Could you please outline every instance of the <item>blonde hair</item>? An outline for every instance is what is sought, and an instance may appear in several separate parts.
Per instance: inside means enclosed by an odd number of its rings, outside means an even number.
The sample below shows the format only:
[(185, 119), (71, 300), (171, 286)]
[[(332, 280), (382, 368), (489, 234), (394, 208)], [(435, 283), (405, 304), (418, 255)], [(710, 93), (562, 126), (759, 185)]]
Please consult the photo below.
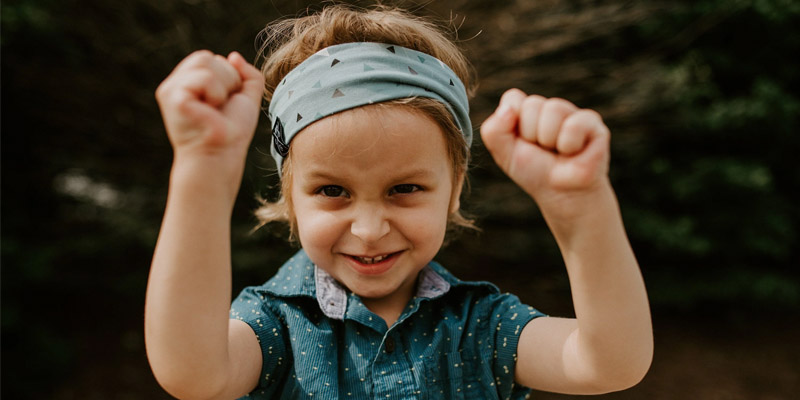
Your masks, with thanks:
[[(354, 42), (377, 42), (397, 45), (426, 53), (437, 58), (449, 66), (463, 82), (471, 98), (475, 88), (475, 76), (473, 68), (461, 51), (448, 37), (447, 33), (432, 22), (399, 9), (379, 4), (367, 10), (338, 4), (327, 6), (319, 12), (301, 17), (282, 20), (269, 24), (258, 37), (263, 41), (258, 54), (258, 60), (262, 61), (261, 70), (265, 78), (265, 99), (270, 102), (275, 88), (288, 73), (311, 55), (324, 48), (339, 44)], [(452, 163), (454, 189), (465, 179), (469, 156), (469, 149), (451, 114), (445, 105), (433, 99), (415, 97), (379, 103), (371, 106), (386, 107), (406, 107), (430, 118), (439, 125), (445, 136), (449, 156)], [(296, 222), (291, 199), (292, 165), (291, 147), (283, 163), (280, 198), (274, 203), (261, 199), (261, 206), (254, 212), (259, 221), (257, 229), (271, 222), (281, 221), (288, 222), (290, 230), (290, 240), (296, 240)], [(477, 229), (471, 220), (465, 217), (460, 210), (454, 210), (448, 217), (448, 233), (461, 228)]]

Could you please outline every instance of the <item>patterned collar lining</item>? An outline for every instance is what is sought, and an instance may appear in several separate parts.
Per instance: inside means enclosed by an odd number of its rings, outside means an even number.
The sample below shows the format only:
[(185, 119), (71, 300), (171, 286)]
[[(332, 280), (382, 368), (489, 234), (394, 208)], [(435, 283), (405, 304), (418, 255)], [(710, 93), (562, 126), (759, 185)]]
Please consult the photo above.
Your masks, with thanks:
[[(314, 274), (316, 289), (316, 298), (321, 309), (327, 317), (338, 320), (343, 320), (345, 315), (347, 303), (347, 295), (346, 291), (332, 276), (322, 269), (315, 265), (314, 268)], [(441, 296), (447, 293), (451, 289), (451, 284), (429, 266), (426, 266), (421, 272), (418, 280), (416, 297), (421, 298), (433, 298)]]
[[(349, 295), (348, 290), (322, 269), (317, 267), (308, 257), (305, 251), (301, 249), (278, 270), (273, 277), (258, 288), (262, 293), (282, 297), (293, 297), (302, 296), (316, 299), (322, 312), (332, 319), (343, 320), (346, 314)], [(494, 293), (500, 292), (496, 286), (488, 282), (482, 281), (463, 281), (453, 276), (450, 272), (435, 261), (431, 262), (421, 270), (417, 282), (416, 299), (431, 299), (440, 297), (450, 292), (453, 288), (468, 287), (482, 287)]]

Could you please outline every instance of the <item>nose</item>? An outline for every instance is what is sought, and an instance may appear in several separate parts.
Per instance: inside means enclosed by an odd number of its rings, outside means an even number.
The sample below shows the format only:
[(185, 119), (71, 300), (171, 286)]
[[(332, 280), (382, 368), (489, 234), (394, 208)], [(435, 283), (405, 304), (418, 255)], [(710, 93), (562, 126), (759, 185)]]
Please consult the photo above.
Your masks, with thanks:
[(360, 239), (364, 242), (371, 243), (378, 241), (389, 233), (390, 229), (390, 224), (386, 217), (383, 207), (376, 205), (365, 205), (356, 209), (351, 225), (351, 233)]

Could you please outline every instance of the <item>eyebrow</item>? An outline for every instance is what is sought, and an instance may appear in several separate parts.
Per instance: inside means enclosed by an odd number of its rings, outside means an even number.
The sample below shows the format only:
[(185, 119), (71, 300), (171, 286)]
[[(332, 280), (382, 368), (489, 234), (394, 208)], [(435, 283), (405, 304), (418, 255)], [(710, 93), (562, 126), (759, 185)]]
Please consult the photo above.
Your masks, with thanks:
[[(436, 175), (429, 169), (423, 168), (419, 168), (405, 171), (392, 177), (392, 181), (403, 181), (417, 179), (424, 179)], [(329, 170), (323, 169), (315, 169), (306, 174), (307, 179), (315, 180), (316, 179), (331, 180), (335, 181), (340, 179), (343, 177), (330, 173)]]
[(338, 177), (334, 175), (329, 173), (328, 170), (323, 170), (319, 169), (321, 170), (313, 170), (309, 173), (304, 175), (307, 177), (305, 178), (312, 179), (336, 180)]
[(396, 180), (402, 181), (405, 180), (426, 178), (435, 174), (429, 169), (420, 168), (408, 171), (402, 171), (405, 172), (401, 175), (396, 175), (400, 178)]

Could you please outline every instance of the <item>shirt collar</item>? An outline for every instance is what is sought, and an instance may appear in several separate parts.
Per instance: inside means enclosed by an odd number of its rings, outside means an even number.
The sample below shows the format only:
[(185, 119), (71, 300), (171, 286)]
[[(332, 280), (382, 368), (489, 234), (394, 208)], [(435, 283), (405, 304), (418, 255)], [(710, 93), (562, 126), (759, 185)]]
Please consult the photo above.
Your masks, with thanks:
[[(264, 286), (265, 291), (281, 297), (290, 297), (305, 296), (315, 298), (324, 314), (330, 318), (340, 320), (344, 318), (347, 305), (347, 289), (340, 284), (329, 274), (321, 268), (317, 267), (308, 257), (303, 249), (288, 260)], [(432, 261), (421, 271), (418, 280), (416, 297), (431, 299), (441, 297), (450, 291), (452, 287), (467, 286), (489, 286), (494, 291), (499, 291), (495, 286), (487, 282), (469, 282), (461, 281), (439, 264)]]

